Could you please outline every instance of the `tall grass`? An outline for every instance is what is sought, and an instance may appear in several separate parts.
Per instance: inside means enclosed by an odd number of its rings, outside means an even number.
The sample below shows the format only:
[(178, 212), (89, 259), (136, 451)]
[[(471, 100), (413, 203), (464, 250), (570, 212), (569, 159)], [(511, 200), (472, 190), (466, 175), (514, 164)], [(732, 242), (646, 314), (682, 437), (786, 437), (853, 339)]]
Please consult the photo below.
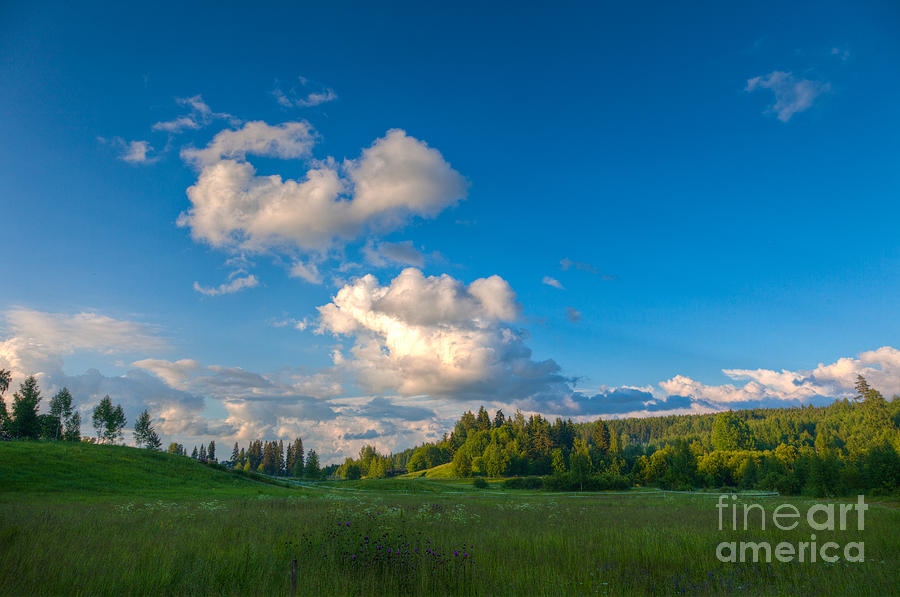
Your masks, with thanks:
[[(250, 483), (216, 496), (202, 488), (220, 486), (204, 479), (188, 498), (185, 484), (174, 497), (143, 496), (134, 491), (98, 500), (68, 500), (65, 494), (29, 494), (21, 488), (0, 491), (0, 595), (288, 595), (290, 560), (298, 559), (300, 595), (652, 595), (667, 594), (834, 595), (898, 595), (900, 510), (890, 503), (872, 504), (864, 532), (818, 532), (819, 542), (865, 540), (865, 563), (728, 564), (717, 561), (714, 550), (720, 541), (761, 540), (809, 541), (809, 529), (719, 532), (715, 498), (665, 495), (605, 495), (572, 496), (511, 493), (399, 493), (391, 483), (362, 494), (332, 491), (326, 488), (289, 490)], [(746, 498), (772, 507), (788, 501), (804, 512), (815, 502), (796, 498)]]

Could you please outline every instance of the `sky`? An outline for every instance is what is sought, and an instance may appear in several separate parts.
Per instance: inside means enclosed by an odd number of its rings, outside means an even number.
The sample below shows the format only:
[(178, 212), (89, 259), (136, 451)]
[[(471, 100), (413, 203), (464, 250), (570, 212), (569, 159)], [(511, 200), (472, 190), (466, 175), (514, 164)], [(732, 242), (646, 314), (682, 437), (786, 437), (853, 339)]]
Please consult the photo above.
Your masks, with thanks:
[(387, 453), (439, 438), (465, 409), (485, 407), (579, 420), (822, 403), (849, 396), (858, 373), (889, 397), (900, 393), (900, 208), (899, 7), (895, 2), (740, 3), (554, 3), (546, 5), (302, 3), (93, 4), (6, 2), (0, 8), (0, 366), (14, 373), (7, 401), (24, 376), (37, 374), (47, 401), (62, 386), (70, 388), (90, 434), (90, 410), (108, 393), (131, 420), (147, 408), (165, 442), (198, 443), (301, 438), (327, 462), (338, 462), (368, 442)]

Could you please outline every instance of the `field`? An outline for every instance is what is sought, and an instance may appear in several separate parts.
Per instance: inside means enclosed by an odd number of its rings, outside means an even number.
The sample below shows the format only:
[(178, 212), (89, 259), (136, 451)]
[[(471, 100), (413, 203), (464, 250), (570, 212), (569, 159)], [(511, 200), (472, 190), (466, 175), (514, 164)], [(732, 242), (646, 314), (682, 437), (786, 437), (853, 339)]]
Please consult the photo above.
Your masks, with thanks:
[[(291, 488), (270, 485), (209, 468), (184, 458), (120, 447), (80, 445), (0, 443), (0, 595), (289, 595), (291, 560), (298, 561), (297, 595), (640, 595), (644, 594), (863, 595), (898, 594), (900, 511), (896, 503), (871, 501), (864, 531), (818, 531), (818, 543), (865, 541), (865, 562), (723, 563), (716, 559), (716, 545), (722, 541), (810, 541), (810, 529), (803, 524), (794, 531), (760, 530), (758, 523), (748, 532), (719, 531), (715, 496), (627, 492), (620, 494), (554, 494), (527, 491), (475, 490), (471, 484), (440, 477), (330, 483)], [(743, 496), (738, 502), (762, 503), (769, 511), (781, 503), (793, 503), (804, 513), (815, 502), (799, 498)]]

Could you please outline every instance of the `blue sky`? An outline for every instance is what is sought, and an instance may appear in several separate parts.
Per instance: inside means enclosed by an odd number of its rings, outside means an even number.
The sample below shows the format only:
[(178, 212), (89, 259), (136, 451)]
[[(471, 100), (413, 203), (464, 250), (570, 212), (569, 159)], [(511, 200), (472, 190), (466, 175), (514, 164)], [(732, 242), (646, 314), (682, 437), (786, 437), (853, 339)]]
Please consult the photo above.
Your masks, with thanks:
[[(380, 449), (398, 449), (441, 433), (461, 409), (481, 403), (578, 418), (819, 402), (845, 395), (856, 372), (866, 373), (888, 394), (900, 392), (899, 316), (900, 252), (897, 239), (900, 135), (898, 9), (894, 2), (674, 6), (659, 2), (639, 6), (559, 4), (523, 9), (457, 3), (437, 10), (417, 4), (247, 7), (236, 4), (80, 7), (7, 2), (0, 11), (0, 123), (0, 204), (4, 218), (0, 267), (0, 364), (20, 375), (40, 373), (48, 390), (68, 383), (85, 409), (115, 390), (132, 418), (145, 406), (160, 422), (166, 440), (305, 435), (332, 459), (359, 449), (350, 436), (374, 429)], [(246, 198), (274, 175), (303, 183), (311, 172), (327, 173), (339, 187), (318, 212), (288, 183)], [(215, 168), (254, 169), (256, 178), (223, 187)], [(200, 195), (209, 218), (201, 222), (187, 189), (204, 181), (217, 185)]]

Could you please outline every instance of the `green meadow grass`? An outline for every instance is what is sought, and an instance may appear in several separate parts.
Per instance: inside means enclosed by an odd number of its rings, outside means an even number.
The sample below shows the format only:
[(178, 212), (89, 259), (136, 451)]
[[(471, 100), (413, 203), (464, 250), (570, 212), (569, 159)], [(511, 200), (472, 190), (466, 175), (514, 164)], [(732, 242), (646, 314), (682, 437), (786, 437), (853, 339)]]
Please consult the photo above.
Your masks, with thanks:
[[(715, 497), (665, 494), (557, 494), (473, 489), (470, 483), (429, 478), (321, 484), (293, 489), (265, 485), (203, 466), (187, 459), (118, 447), (0, 443), (0, 595), (289, 595), (290, 560), (298, 559), (299, 595), (667, 595), (671, 594), (738, 595), (898, 595), (900, 510), (890, 502), (871, 503), (864, 532), (820, 532), (818, 541), (866, 541), (865, 563), (730, 564), (716, 561), (715, 546), (725, 540), (809, 541), (809, 529), (719, 532)], [(786, 501), (805, 511), (814, 501), (796, 498), (744, 498), (771, 508)]]

